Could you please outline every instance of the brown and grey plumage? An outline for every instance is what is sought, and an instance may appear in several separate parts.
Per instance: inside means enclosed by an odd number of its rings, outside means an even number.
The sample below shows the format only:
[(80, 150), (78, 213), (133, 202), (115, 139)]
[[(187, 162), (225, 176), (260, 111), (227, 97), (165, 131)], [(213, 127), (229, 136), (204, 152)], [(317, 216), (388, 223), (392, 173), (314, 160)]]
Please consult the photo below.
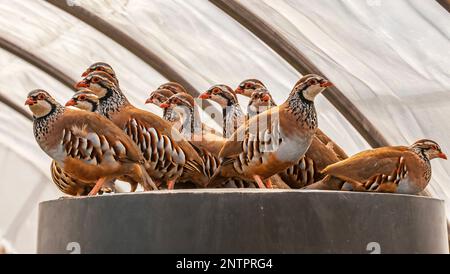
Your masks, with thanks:
[(254, 117), (238, 129), (234, 134), (225, 144), (220, 153), (222, 164), (212, 179), (211, 184), (220, 182), (229, 177), (237, 177), (248, 180), (253, 179), (257, 181), (259, 186), (262, 187), (262, 180), (280, 172), (293, 165), (303, 157), (310, 145), (317, 128), (317, 116), (314, 105), (314, 98), (332, 83), (317, 75), (305, 75), (293, 89), (286, 102), (280, 106), (272, 108)]
[(98, 114), (73, 108), (65, 108), (52, 98), (49, 93), (43, 90), (34, 90), (28, 94), (26, 102), (33, 114), (34, 120), (34, 134), (37, 142), (43, 151), (47, 153), (67, 174), (81, 181), (98, 181), (89, 195), (94, 195), (100, 190), (104, 183), (122, 176), (129, 176), (143, 185), (146, 190), (157, 189), (143, 167), (144, 160), (140, 152), (132, 140), (111, 122)]
[[(197, 149), (204, 162), (204, 172), (206, 177), (211, 178), (221, 163), (218, 155), (226, 140), (204, 129), (202, 125), (200, 116), (193, 97), (186, 93), (180, 93), (174, 95), (161, 105), (161, 107), (166, 108), (170, 107), (180, 115), (182, 123), (181, 132), (185, 138), (191, 142)], [(224, 185), (233, 185), (236, 187), (244, 187), (250, 184), (250, 182), (245, 182), (238, 179), (231, 179), (224, 183)]]
[[(75, 107), (82, 110), (92, 112), (98, 112), (99, 100), (98, 96), (94, 94), (91, 90), (87, 89), (82, 89), (75, 93), (72, 97), (66, 104), (66, 106)], [(135, 192), (139, 183), (132, 178), (128, 176), (123, 176), (118, 179), (125, 182), (128, 182), (130, 185), (130, 192)], [(109, 182), (107, 183), (112, 186), (110, 188), (115, 190), (116, 188), (113, 182)], [(64, 174), (64, 178), (69, 179), (68, 174)], [(105, 189), (108, 190), (108, 188)]]
[(325, 168), (322, 172), (327, 176), (324, 180), (332, 178), (338, 178), (346, 182), (341, 189), (345, 190), (388, 192), (393, 192), (407, 194), (416, 194), (425, 189), (431, 178), (431, 169), (430, 160), (437, 158), (448, 159), (442, 151), (438, 144), (432, 140), (424, 139), (416, 142), (410, 146), (397, 146), (377, 148), (361, 152), (347, 159), (331, 165)]
[(195, 150), (182, 136), (177, 130), (172, 129), (171, 124), (152, 113), (136, 108), (130, 103), (121, 90), (115, 83), (114, 79), (109, 75), (103, 72), (93, 72), (76, 85), (80, 88), (89, 88), (100, 98), (99, 113), (110, 119), (116, 126), (125, 131), (138, 146), (144, 155), (147, 171), (152, 178), (161, 182), (167, 182), (171, 189), (174, 183), (177, 179), (184, 180), (187, 178), (195, 182), (201, 187), (205, 187), (209, 180), (203, 175), (201, 170), (203, 163), (201, 158)]

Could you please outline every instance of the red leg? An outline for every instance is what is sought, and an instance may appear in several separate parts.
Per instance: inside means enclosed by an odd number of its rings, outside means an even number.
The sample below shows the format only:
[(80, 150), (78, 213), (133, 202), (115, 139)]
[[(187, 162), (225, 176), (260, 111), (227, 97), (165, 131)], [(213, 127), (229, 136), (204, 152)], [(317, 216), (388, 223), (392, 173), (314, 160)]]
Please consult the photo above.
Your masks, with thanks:
[(173, 190), (175, 185), (175, 181), (173, 180), (169, 181), (168, 180), (167, 187), (168, 185), (168, 190)]
[(258, 185), (259, 188), (265, 188), (265, 187), (261, 178), (259, 175), (253, 175), (254, 180), (255, 180)]
[(268, 179), (267, 179), (265, 184), (266, 188), (273, 189), (273, 185), (269, 177)]
[(105, 183), (106, 182), (106, 178), (100, 178), (96, 183), (96, 184), (93, 189), (92, 189), (88, 195), (88, 196), (92, 196), (96, 195)]

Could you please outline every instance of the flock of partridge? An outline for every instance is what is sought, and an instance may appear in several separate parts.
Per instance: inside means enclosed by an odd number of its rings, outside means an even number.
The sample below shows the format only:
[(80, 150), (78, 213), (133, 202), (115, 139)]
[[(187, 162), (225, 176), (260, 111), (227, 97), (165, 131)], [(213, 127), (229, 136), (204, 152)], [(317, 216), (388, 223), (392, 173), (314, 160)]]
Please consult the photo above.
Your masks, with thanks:
[[(145, 191), (180, 188), (279, 188), (368, 191), (416, 194), (425, 188), (431, 177), (430, 159), (446, 157), (436, 142), (429, 140), (420, 140), (409, 146), (384, 147), (365, 151), (350, 157), (324, 133), (319, 128), (313, 98), (333, 84), (319, 75), (305, 75), (297, 82), (284, 103), (277, 106), (265, 85), (256, 79), (245, 80), (235, 91), (226, 85), (215, 85), (199, 96), (200, 100), (213, 100), (223, 108), (223, 132), (219, 133), (202, 123), (194, 98), (179, 84), (171, 82), (163, 85), (151, 93), (146, 103), (152, 103), (164, 109), (163, 117), (135, 107), (128, 100), (120, 88), (118, 79), (112, 67), (105, 63), (94, 63), (83, 74), (84, 79), (76, 84), (78, 91), (64, 106), (59, 103), (46, 91), (40, 89), (29, 92), (26, 102), (34, 116), (34, 135), (40, 147), (52, 158), (51, 171), (53, 180), (60, 190), (68, 195), (81, 196), (115, 191), (114, 182), (118, 180), (130, 183), (132, 193), (140, 183)], [(250, 98), (246, 116), (238, 102), (236, 93)]]

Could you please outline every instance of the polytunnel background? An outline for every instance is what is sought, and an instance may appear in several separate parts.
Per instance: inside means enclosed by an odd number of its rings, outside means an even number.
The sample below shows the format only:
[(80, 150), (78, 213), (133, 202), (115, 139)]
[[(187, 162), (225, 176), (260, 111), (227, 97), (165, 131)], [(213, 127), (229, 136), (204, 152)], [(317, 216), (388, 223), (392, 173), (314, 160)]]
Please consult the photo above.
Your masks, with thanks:
[[(274, 1), (246, 0), (234, 1), (255, 14), (286, 39), (338, 87), (386, 139), (390, 144), (405, 145), (422, 138), (429, 138), (437, 141), (446, 153), (450, 147), (450, 78), (449, 74), (450, 60), (450, 18), (448, 12), (436, 1), (410, 0), (336, 0), (280, 0)], [(131, 101), (138, 106), (161, 114), (160, 109), (143, 104), (147, 95), (161, 84), (169, 80), (167, 76), (111, 37), (53, 4), (62, 5), (67, 9), (84, 8), (126, 34), (160, 58), (198, 91), (205, 90), (214, 84), (221, 83), (236, 87), (239, 82), (248, 78), (258, 78), (267, 85), (277, 103), (281, 103), (300, 76), (299, 72), (256, 35), (215, 4), (222, 1), (129, 0), (99, 1), (77, 0), (0, 0), (0, 37), (43, 60), (73, 80), (78, 80), (82, 71), (93, 62), (102, 61), (110, 63), (116, 70), (122, 87)], [(45, 200), (56, 199), (62, 195), (51, 182), (49, 170), (50, 161), (34, 141), (31, 122), (13, 108), (12, 104), (28, 112), (23, 103), (28, 92), (36, 87), (48, 90), (60, 101), (65, 102), (72, 93), (71, 88), (4, 46), (0, 50), (0, 98), (6, 98), (0, 104), (0, 170), (2, 177), (0, 184), (0, 236), (8, 240), (18, 252), (35, 252), (38, 203)], [(371, 146), (328, 100), (321, 96), (317, 103), (320, 127), (351, 155)], [(433, 161), (433, 178), (427, 190), (435, 197), (447, 200), (447, 209), (450, 196), (449, 177), (450, 165), (443, 161)], [(245, 108), (247, 100), (239, 95), (241, 105)]]

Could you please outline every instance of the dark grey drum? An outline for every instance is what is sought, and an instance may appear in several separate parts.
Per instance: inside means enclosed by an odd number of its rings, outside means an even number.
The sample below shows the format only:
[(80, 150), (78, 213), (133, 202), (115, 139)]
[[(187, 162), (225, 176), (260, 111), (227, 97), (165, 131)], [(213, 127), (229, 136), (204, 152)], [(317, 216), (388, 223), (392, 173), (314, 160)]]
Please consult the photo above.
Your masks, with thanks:
[(44, 202), (40, 205), (39, 216), (38, 253), (237, 253), (448, 253), (449, 249), (444, 201), (436, 199), (416, 196), (374, 193), (264, 190), (183, 190), (114, 195), (86, 198), (66, 199)]

